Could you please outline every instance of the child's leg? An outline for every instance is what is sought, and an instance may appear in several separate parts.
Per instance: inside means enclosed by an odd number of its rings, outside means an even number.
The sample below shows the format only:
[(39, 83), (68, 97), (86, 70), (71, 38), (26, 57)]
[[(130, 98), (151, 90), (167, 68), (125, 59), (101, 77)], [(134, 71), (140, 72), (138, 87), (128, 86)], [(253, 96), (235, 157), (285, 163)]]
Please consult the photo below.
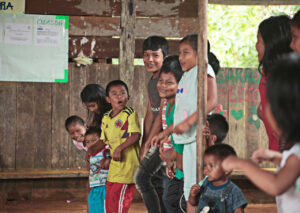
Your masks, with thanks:
[(92, 188), (90, 192), (88, 197), (89, 209), (89, 213), (105, 213), (105, 186), (100, 186)]
[(183, 179), (180, 180), (176, 178), (173, 178), (169, 186), (166, 199), (167, 199), (167, 206), (168, 212), (177, 213), (185, 213), (186, 211), (186, 202), (184, 197), (183, 188)]
[(154, 146), (150, 148), (146, 155), (141, 162), (135, 173), (134, 179), (136, 184), (137, 189), (138, 189), (142, 196), (145, 204), (149, 213), (156, 213), (165, 212), (162, 200), (163, 190), (163, 173), (159, 170), (161, 167), (161, 160), (159, 156), (159, 148)]
[(105, 199), (106, 209), (106, 213), (127, 213), (129, 210), (130, 205), (132, 201), (134, 194), (136, 190), (135, 184), (131, 184), (113, 183), (107, 181), (106, 186), (106, 195)]
[[(185, 144), (184, 146), (183, 155), (183, 162), (184, 182), (184, 193), (185, 197), (189, 197), (190, 190), (193, 185), (196, 184), (196, 162), (197, 158), (196, 151), (196, 142), (192, 142), (194, 143)], [(187, 202), (187, 212), (190, 213), (196, 212), (197, 208), (198, 207), (194, 207)]]

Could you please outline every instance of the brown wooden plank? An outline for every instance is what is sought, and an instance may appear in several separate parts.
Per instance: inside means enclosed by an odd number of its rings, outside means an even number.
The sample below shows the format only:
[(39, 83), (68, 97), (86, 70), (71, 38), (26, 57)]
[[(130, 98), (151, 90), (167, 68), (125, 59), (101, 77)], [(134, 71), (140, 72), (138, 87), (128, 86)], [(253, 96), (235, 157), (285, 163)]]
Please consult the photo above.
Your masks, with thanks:
[(15, 168), (15, 158), (16, 130), (16, 83), (8, 83), (0, 82), (0, 116), (1, 120), (0, 125), (0, 134), (2, 139), (0, 143), (0, 169)]
[(54, 178), (71, 178), (84, 177), (88, 177), (88, 171), (84, 170), (30, 170), (26, 171), (16, 171), (4, 172), (0, 172), (0, 179), (4, 180), (7, 179), (35, 179)]
[(111, 81), (114, 80), (120, 79), (119, 69), (119, 65), (103, 64), (99, 63), (95, 63), (87, 69), (86, 77), (87, 83), (87, 84), (94, 83), (99, 84), (105, 89), (107, 84)]
[[(90, 36), (71, 36), (69, 39), (69, 58), (75, 58), (79, 56), (79, 55), (83, 55), (89, 57), (98, 59), (115, 58), (119, 58), (119, 38), (104, 37), (96, 36), (98, 37)], [(142, 47), (144, 39), (135, 39), (135, 58), (143, 58)], [(178, 54), (179, 40), (168, 40), (169, 47), (169, 51), (170, 55)]]
[[(81, 117), (82, 119), (86, 120), (87, 116), (87, 113), (86, 108), (82, 102), (80, 96), (80, 94), (82, 90), (86, 85), (86, 67), (79, 67), (79, 68), (75, 66), (75, 63), (69, 63), (69, 71), (70, 75), (69, 92), (70, 97), (69, 98), (69, 115), (77, 115)], [(70, 138), (68, 143), (69, 163), (69, 168), (79, 168), (77, 167), (85, 168), (85, 152), (81, 150), (78, 150), (73, 144)]]
[(68, 168), (68, 143), (70, 143), (70, 139), (64, 125), (65, 121), (69, 114), (69, 83), (53, 83), (52, 86), (52, 141), (51, 148), (52, 152), (51, 159), (51, 167), (56, 169), (61, 168)]
[[(80, 15), (87, 16), (85, 15), (102, 16), (121, 16), (121, 1), (107, 0), (75, 0), (71, 1), (65, 0), (44, 0), (42, 4), (37, 4), (35, 0), (27, 0), (25, 9), (26, 13), (31, 14), (42, 14), (65, 15)], [(180, 0), (165, 0), (155, 1), (136, 1), (136, 8), (138, 16), (152, 17), (174, 17), (178, 16), (183, 17), (197, 17), (197, 1), (193, 0), (188, 0), (184, 1)]]
[(136, 9), (135, 1), (131, 0), (123, 0), (122, 3), (122, 7), (120, 25), (121, 29), (120, 42), (120, 55), (119, 59), (120, 79), (122, 80), (127, 84), (129, 91), (132, 91), (133, 87), (133, 78), (131, 77), (134, 73), (134, 62), (135, 40), (135, 36), (136, 14)]
[[(197, 18), (174, 18), (170, 19), (166, 18), (137, 18), (136, 21), (135, 37), (147, 37), (151, 35), (158, 35), (168, 37), (183, 37), (188, 34), (197, 32)], [(116, 17), (110, 18), (106, 17), (74, 16), (70, 16), (70, 25), (69, 32), (70, 36), (120, 36), (121, 31), (120, 28), (120, 18)]]

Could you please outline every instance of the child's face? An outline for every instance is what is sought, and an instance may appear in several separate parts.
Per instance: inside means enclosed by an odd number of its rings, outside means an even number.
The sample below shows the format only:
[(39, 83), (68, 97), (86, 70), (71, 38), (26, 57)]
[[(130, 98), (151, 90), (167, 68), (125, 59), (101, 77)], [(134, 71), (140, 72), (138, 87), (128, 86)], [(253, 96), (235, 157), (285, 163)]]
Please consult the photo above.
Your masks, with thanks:
[(168, 99), (176, 96), (177, 91), (178, 83), (173, 73), (168, 72), (170, 73), (161, 73), (157, 84), (157, 88), (159, 93), (159, 96), (162, 98), (166, 98)]
[(85, 105), (90, 112), (94, 112), (95, 113), (100, 114), (99, 109), (97, 102), (84, 102)]
[(89, 150), (98, 143), (100, 143), (99, 139), (99, 135), (96, 133), (93, 133), (89, 134), (85, 136), (85, 140), (86, 146), (88, 149)]
[(146, 70), (154, 75), (154, 74), (158, 74), (162, 66), (164, 58), (163, 53), (161, 49), (159, 49), (155, 51), (149, 50), (147, 50), (143, 52), (143, 59)]
[(182, 68), (183, 72), (185, 72), (196, 66), (198, 64), (198, 60), (197, 53), (192, 47), (189, 42), (184, 42), (180, 44), (179, 49), (179, 58), (180, 64)]
[(217, 156), (213, 154), (207, 154), (205, 155), (204, 156), (204, 163), (203, 167), (204, 171), (204, 175), (208, 175), (208, 180), (211, 181), (214, 186), (218, 186), (223, 184), (226, 183), (227, 179), (226, 173), (225, 172), (222, 167), (222, 163), (221, 159)]
[(292, 36), (292, 40), (290, 46), (291, 49), (297, 53), (300, 54), (300, 29), (296, 27), (292, 26), (291, 28)]
[(126, 105), (129, 98), (129, 97), (126, 90), (124, 86), (120, 85), (114, 85), (116, 86), (111, 86), (109, 90), (109, 95), (110, 96), (106, 97), (107, 102), (111, 104), (114, 111), (120, 111), (124, 109)]
[(68, 126), (68, 133), (69, 133), (71, 138), (74, 140), (78, 141), (79, 142), (84, 142), (84, 137), (86, 130), (86, 124), (82, 125), (80, 123), (76, 122), (72, 123)]
[(265, 48), (264, 42), (261, 35), (259, 31), (258, 30), (257, 37), (256, 48), (258, 55), (258, 61), (261, 62), (263, 58), (264, 54)]

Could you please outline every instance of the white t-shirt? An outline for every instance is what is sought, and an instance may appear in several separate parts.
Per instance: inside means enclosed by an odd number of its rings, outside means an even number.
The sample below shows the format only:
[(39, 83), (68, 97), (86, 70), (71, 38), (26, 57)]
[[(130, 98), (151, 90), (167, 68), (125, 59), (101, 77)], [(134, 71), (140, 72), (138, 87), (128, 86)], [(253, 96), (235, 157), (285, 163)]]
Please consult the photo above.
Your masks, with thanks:
[[(300, 211), (300, 192), (296, 190), (296, 182), (299, 182), (299, 178), (298, 176), (298, 180), (287, 190), (282, 194), (278, 196), (276, 196), (276, 201), (277, 205), (278, 213), (299, 213)], [(296, 143), (292, 148), (288, 150), (283, 152), (282, 156), (282, 160), (280, 164), (280, 168), (279, 169), (283, 168), (285, 164), (287, 159), (292, 155), (296, 155), (300, 160), (300, 143)]]

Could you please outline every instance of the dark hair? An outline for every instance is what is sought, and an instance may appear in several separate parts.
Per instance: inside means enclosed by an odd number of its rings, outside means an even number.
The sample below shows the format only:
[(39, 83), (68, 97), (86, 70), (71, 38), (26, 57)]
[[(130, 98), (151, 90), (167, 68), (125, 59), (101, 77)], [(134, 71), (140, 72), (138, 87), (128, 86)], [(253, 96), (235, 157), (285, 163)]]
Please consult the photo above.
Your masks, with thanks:
[(285, 15), (279, 16), (273, 16), (261, 22), (258, 29), (264, 43), (264, 54), (262, 59), (259, 63), (259, 68), (262, 67), (266, 76), (268, 76), (272, 67), (280, 57), (282, 55), (286, 53), (292, 52), (290, 45), (292, 38), (290, 25), (290, 21), (289, 17)]
[(300, 11), (299, 9), (297, 13), (295, 13), (295, 14), (291, 20), (291, 26), (293, 26), (300, 29)]
[(88, 128), (85, 134), (85, 136), (96, 133), (100, 138), (101, 134), (101, 130), (100, 127), (99, 127), (92, 126)]
[(161, 49), (164, 57), (166, 57), (169, 53), (168, 47), (168, 43), (166, 39), (164, 37), (160, 36), (151, 36), (144, 40), (143, 45), (143, 52), (147, 50), (157, 51), (157, 50)]
[(161, 72), (160, 71), (159, 76), (163, 73), (172, 73), (176, 79), (177, 83), (179, 82), (183, 74), (183, 72), (180, 64), (178, 55), (171, 55), (173, 56), (169, 56), (164, 59), (163, 64), (161, 68)]
[(267, 80), (267, 94), (268, 100), (270, 104), (272, 113), (278, 126), (281, 130), (283, 139), (289, 142), (300, 142), (300, 79), (300, 56), (295, 53), (291, 53), (283, 56), (276, 64), (272, 70), (272, 72)]
[(208, 155), (210, 154), (215, 155), (220, 158), (221, 162), (222, 161), (227, 157), (231, 155), (235, 155), (236, 157), (236, 153), (233, 147), (227, 144), (218, 144), (211, 146), (206, 149), (204, 153), (204, 155)]
[[(214, 53), (210, 52), (210, 43), (208, 40), (207, 49), (208, 59), (208, 63), (210, 64), (213, 69), (214, 72), (217, 76), (217, 74), (220, 69), (220, 64), (218, 59)], [(184, 38), (180, 40), (179, 44), (181, 44), (187, 42), (188, 42), (193, 49), (194, 50), (197, 52), (198, 44), (198, 34), (190, 34), (184, 37)]]
[(65, 120), (65, 127), (68, 132), (68, 130), (69, 126), (73, 123), (78, 123), (83, 126), (84, 126), (85, 122), (84, 121), (81, 117), (74, 115), (69, 117)]
[(81, 92), (80, 96), (83, 103), (92, 102), (96, 102), (98, 106), (100, 113), (100, 114), (88, 112), (88, 119), (89, 121), (92, 116), (92, 125), (95, 126), (101, 126), (102, 118), (104, 114), (105, 113), (111, 109), (111, 105), (106, 101), (105, 96), (105, 91), (103, 87), (97, 84), (89, 84), (85, 86), (85, 87)]
[(217, 136), (217, 140), (214, 142), (217, 144), (222, 143), (225, 138), (227, 135), (229, 128), (228, 122), (227, 122), (225, 117), (222, 115), (218, 113), (214, 113), (210, 115), (207, 115), (207, 120), (209, 123), (209, 127), (211, 134), (213, 134)]
[(119, 85), (124, 86), (124, 87), (126, 90), (129, 97), (129, 91), (127, 86), (126, 83), (121, 80), (114, 80), (110, 82), (109, 82), (107, 86), (106, 87), (106, 95), (108, 98), (110, 89), (112, 86), (117, 86)]

